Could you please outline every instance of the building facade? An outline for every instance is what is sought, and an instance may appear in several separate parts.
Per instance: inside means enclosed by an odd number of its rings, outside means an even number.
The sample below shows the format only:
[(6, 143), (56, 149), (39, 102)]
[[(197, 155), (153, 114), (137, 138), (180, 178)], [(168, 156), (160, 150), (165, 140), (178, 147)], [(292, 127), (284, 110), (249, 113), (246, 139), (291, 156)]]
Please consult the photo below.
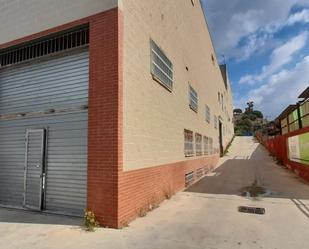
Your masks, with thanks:
[(111, 227), (120, 227), (135, 218), (141, 210), (196, 181), (215, 166), (220, 155), (233, 137), (232, 108), (232, 95), (226, 68), (218, 65), (200, 1), (187, 0), (175, 1), (72, 0), (14, 1), (2, 0), (0, 20), (2, 27), (0, 34), (0, 205), (81, 216), (86, 208), (95, 212), (100, 224)]

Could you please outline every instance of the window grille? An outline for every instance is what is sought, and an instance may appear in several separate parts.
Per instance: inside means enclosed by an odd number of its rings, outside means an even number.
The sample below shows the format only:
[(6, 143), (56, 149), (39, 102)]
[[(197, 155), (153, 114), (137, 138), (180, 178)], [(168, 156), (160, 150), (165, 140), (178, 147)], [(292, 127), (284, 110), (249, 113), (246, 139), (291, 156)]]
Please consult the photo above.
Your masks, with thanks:
[(198, 95), (197, 93), (192, 86), (189, 85), (189, 105), (192, 110), (196, 112), (198, 111)]
[(217, 129), (218, 127), (218, 120), (216, 115), (214, 115), (214, 128)]
[(203, 175), (204, 174), (203, 169), (204, 168), (200, 168), (196, 170), (196, 179), (200, 179)]
[(184, 130), (184, 146), (185, 156), (193, 156), (194, 154), (194, 145), (193, 132), (188, 130)]
[(195, 136), (195, 141), (196, 151), (196, 155), (198, 156), (202, 155), (202, 136), (200, 134), (196, 133)]
[(221, 105), (223, 111), (224, 109), (224, 103), (223, 94), (221, 94)]
[(206, 166), (203, 168), (205, 176), (207, 173), (208, 175), (209, 170), (208, 166)]
[(210, 155), (214, 154), (213, 139), (211, 138), (209, 138), (208, 142), (209, 142), (208, 146), (209, 150), (209, 153)]
[(209, 155), (209, 138), (205, 136), (203, 137), (204, 151), (204, 155)]
[(194, 176), (194, 172), (192, 171), (185, 174), (185, 185), (186, 187), (190, 185), (195, 181)]
[(173, 85), (173, 65), (166, 55), (165, 54), (154, 41), (150, 40), (151, 58), (151, 73), (154, 79), (158, 81), (158, 82), (169, 90), (172, 91)]
[(205, 118), (208, 123), (210, 123), (211, 119), (211, 115), (209, 106), (207, 105), (206, 104), (205, 113)]
[(28, 61), (45, 56), (63, 51), (69, 50), (80, 47), (85, 46), (89, 44), (89, 27), (80, 27), (74, 30), (64, 32), (51, 36), (43, 38), (21, 45), (6, 49), (0, 50), (0, 68), (3, 67), (20, 63), (26, 61)]

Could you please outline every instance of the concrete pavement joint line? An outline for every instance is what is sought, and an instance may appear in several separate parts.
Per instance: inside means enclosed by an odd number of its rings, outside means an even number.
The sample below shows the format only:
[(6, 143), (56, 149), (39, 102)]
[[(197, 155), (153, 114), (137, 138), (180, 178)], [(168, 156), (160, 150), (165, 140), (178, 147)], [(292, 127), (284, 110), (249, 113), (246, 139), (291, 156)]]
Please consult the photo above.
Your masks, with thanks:
[(291, 200), (300, 211), (308, 218), (309, 218), (309, 213), (308, 209), (305, 205), (301, 203), (302, 204), (297, 203), (298, 200), (292, 199)]
[[(249, 198), (233, 195), (234, 196), (228, 196), (224, 197), (224, 195), (201, 195), (194, 193), (179, 193), (179, 195), (187, 197), (191, 197), (207, 199), (225, 200), (230, 201), (251, 201), (256, 203), (259, 202), (263, 202), (269, 204), (280, 204), (293, 206), (292, 202), (291, 204), (290, 199), (279, 198), (274, 199), (276, 200), (265, 199)], [(303, 205), (308, 206), (309, 206), (309, 203), (303, 203)], [(302, 200), (307, 202), (309, 200)]]
[(297, 199), (296, 201), (298, 201), (302, 207), (303, 206), (309, 213), (309, 209), (301, 200)]

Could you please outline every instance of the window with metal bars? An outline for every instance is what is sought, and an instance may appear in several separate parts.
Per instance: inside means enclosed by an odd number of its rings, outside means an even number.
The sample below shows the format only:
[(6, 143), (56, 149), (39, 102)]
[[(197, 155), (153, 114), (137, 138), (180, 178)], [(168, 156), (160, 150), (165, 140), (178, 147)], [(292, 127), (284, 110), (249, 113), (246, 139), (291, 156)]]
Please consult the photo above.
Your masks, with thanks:
[(192, 110), (196, 112), (198, 111), (198, 95), (194, 88), (190, 85), (189, 86), (189, 105)]
[(194, 143), (193, 132), (189, 130), (184, 130), (184, 149), (185, 155), (186, 157), (193, 156), (194, 154)]
[(214, 128), (217, 129), (218, 129), (218, 119), (216, 115), (214, 115)]
[(204, 173), (203, 168), (200, 168), (196, 170), (196, 179), (200, 179), (203, 175)]
[(195, 133), (195, 140), (196, 154), (197, 156), (201, 156), (202, 154), (202, 135), (201, 135), (197, 133)]
[(205, 118), (208, 123), (210, 123), (211, 119), (211, 114), (210, 109), (208, 105), (206, 105), (205, 110)]
[(150, 40), (151, 64), (151, 73), (154, 79), (157, 81), (166, 88), (171, 91), (172, 91), (173, 87), (173, 65), (172, 63), (165, 54), (154, 41)]
[(89, 44), (89, 26), (80, 27), (69, 31), (59, 33), (54, 35), (43, 38), (38, 39), (25, 44), (6, 49), (0, 50), (0, 68), (3, 67), (20, 63), (26, 61), (28, 61), (45, 56), (63, 51), (71, 50), (72, 49), (85, 46)]
[(204, 151), (204, 155), (209, 155), (210, 154), (209, 151), (209, 138), (206, 136), (203, 137)]
[(214, 139), (210, 138), (208, 140), (208, 145), (209, 155), (211, 155), (215, 153), (215, 150), (213, 144), (213, 140)]
[(194, 176), (194, 172), (192, 171), (185, 174), (185, 185), (186, 187), (193, 183), (195, 180)]

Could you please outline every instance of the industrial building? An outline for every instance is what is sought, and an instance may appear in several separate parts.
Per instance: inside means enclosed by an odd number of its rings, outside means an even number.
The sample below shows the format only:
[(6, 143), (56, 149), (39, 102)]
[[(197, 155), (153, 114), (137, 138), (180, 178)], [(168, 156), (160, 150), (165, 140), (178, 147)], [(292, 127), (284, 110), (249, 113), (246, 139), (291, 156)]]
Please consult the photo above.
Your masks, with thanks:
[(132, 1), (118, 0), (52, 0), (30, 1), (2, 0), (1, 5), (0, 28), (0, 206), (22, 208), (44, 212), (82, 216), (85, 209), (93, 211), (102, 226), (119, 227), (135, 218), (141, 210), (153, 202), (159, 202), (167, 195), (183, 189), (214, 168), (219, 158), (234, 135), (232, 118), (233, 112), (233, 103), (226, 65), (219, 66), (200, 1), (188, 0), (136, 0)]

